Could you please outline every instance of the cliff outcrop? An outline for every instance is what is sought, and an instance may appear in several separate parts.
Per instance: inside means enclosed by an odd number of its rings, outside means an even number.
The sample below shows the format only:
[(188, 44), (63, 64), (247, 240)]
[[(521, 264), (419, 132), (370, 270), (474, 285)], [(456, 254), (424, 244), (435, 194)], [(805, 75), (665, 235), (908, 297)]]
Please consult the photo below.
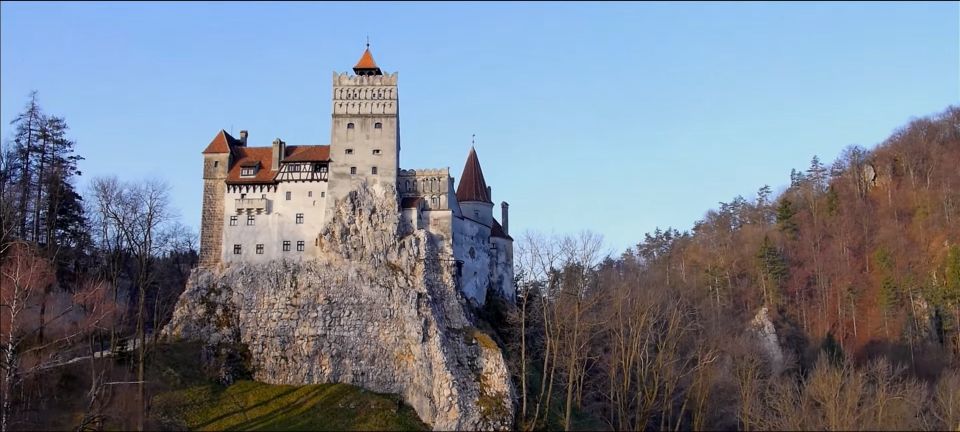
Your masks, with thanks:
[(388, 187), (363, 185), (336, 204), (332, 219), (317, 239), (321, 252), (315, 261), (277, 261), (256, 265), (234, 265), (224, 270), (195, 269), (176, 307), (171, 323), (163, 330), (164, 337), (200, 340), (210, 345), (235, 344), (248, 349), (254, 379), (273, 384), (347, 383), (378, 392), (400, 394), (434, 429), (502, 429), (512, 427), (514, 392), (502, 353), (490, 338), (475, 328), (473, 315), (456, 286), (453, 253), (422, 229), (399, 237), (396, 192)]

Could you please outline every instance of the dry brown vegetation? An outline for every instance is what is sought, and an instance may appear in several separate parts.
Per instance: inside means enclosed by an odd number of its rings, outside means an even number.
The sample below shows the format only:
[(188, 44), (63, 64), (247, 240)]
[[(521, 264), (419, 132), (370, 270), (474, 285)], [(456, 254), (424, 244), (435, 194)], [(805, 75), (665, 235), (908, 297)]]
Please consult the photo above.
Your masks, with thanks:
[[(894, 430), (913, 429), (954, 430), (960, 427), (960, 168), (960, 109), (952, 107), (936, 117), (914, 120), (872, 151), (850, 146), (829, 168), (815, 157), (807, 170), (792, 172), (790, 187), (777, 198), (765, 185), (752, 200), (739, 197), (709, 212), (690, 232), (658, 230), (616, 258), (601, 256), (602, 241), (594, 234), (558, 237), (528, 232), (518, 240), (519, 296), (516, 308), (500, 305), (487, 311), (489, 319), (500, 323), (499, 338), (506, 344), (516, 371), (519, 429), (607, 427), (619, 430), (741, 429)], [(776, 332), (776, 344), (765, 343), (754, 318), (763, 307)]]

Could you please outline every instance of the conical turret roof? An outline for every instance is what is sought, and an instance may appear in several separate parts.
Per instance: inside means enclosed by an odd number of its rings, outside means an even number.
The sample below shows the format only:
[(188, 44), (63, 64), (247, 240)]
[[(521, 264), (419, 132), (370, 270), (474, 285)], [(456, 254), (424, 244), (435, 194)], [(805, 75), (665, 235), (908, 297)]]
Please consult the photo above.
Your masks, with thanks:
[(382, 75), (381, 71), (374, 60), (370, 51), (368, 44), (360, 59), (353, 69), (356, 74), (361, 75)]
[(477, 155), (475, 150), (472, 146), (465, 164), (456, 193), (458, 202), (467, 202), (471, 201), (480, 202), (492, 203)]

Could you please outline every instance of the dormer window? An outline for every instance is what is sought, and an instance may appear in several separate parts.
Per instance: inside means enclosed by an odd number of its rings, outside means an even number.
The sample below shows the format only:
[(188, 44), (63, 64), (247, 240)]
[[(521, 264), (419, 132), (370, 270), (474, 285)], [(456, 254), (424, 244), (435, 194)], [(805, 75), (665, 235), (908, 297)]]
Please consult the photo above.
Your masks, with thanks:
[(253, 161), (255, 162), (246, 162), (241, 164), (241, 171), (240, 175), (244, 177), (248, 177), (256, 175), (257, 169), (260, 163)]
[(347, 124), (347, 129), (354, 129), (355, 126), (353, 122)]

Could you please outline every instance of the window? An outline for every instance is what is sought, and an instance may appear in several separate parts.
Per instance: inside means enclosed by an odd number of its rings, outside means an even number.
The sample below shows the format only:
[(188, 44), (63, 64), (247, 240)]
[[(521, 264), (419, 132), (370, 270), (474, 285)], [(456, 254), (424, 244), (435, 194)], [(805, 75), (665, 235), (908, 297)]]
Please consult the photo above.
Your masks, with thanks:
[(287, 200), (291, 200), (292, 195), (291, 191), (287, 191), (285, 194), (285, 199)]
[(244, 167), (242, 168), (241, 169), (241, 176), (253, 176), (255, 173), (255, 168), (253, 167)]
[(236, 226), (238, 223), (238, 217), (236, 216), (231, 216), (230, 219), (230, 226)]
[(314, 164), (313, 169), (314, 172), (326, 172), (326, 166), (325, 166), (321, 164)]
[(237, 255), (241, 254), (241, 245), (239, 244), (234, 244), (234, 254)]
[(352, 122), (347, 124), (347, 129), (354, 129), (354, 122), (353, 124)]
[(304, 241), (298, 241), (297, 244), (297, 251), (301, 252), (304, 251), (305, 243)]
[(371, 168), (371, 173), (375, 175), (378, 174), (378, 170), (376, 166), (375, 166)]
[(251, 226), (255, 225), (255, 215), (248, 215), (246, 224), (247, 226)]
[(290, 251), (291, 242), (289, 241), (283, 241), (283, 246), (282, 250), (285, 252)]
[(321, 197), (325, 197), (325, 193), (323, 190), (321, 193)]
[(352, 154), (353, 154), (353, 149), (347, 148), (349, 149), (345, 149), (345, 153), (349, 155)]
[(289, 167), (289, 171), (292, 172), (299, 172), (300, 170), (300, 165), (298, 164), (290, 164)]
[(303, 224), (304, 216), (304, 214), (302, 213), (297, 213), (296, 216), (296, 224)]
[(256, 247), (256, 254), (263, 254), (264, 250), (264, 245), (262, 244), (257, 244)]
[(479, 211), (477, 210), (474, 211), (475, 220), (479, 220)]
[(382, 123), (378, 122), (376, 122), (374, 126), (375, 129), (382, 129)]
[(219, 161), (214, 161), (214, 167), (218, 167), (219, 163)]
[(373, 155), (379, 155), (381, 154), (381, 150), (379, 149), (374, 149), (372, 152)]
[(351, 175), (355, 175), (356, 173), (356, 167), (351, 167), (350, 169), (350, 173)]
[(261, 197), (262, 199), (266, 199), (266, 194), (262, 194)]
[(308, 198), (313, 196), (312, 191), (308, 191)]

